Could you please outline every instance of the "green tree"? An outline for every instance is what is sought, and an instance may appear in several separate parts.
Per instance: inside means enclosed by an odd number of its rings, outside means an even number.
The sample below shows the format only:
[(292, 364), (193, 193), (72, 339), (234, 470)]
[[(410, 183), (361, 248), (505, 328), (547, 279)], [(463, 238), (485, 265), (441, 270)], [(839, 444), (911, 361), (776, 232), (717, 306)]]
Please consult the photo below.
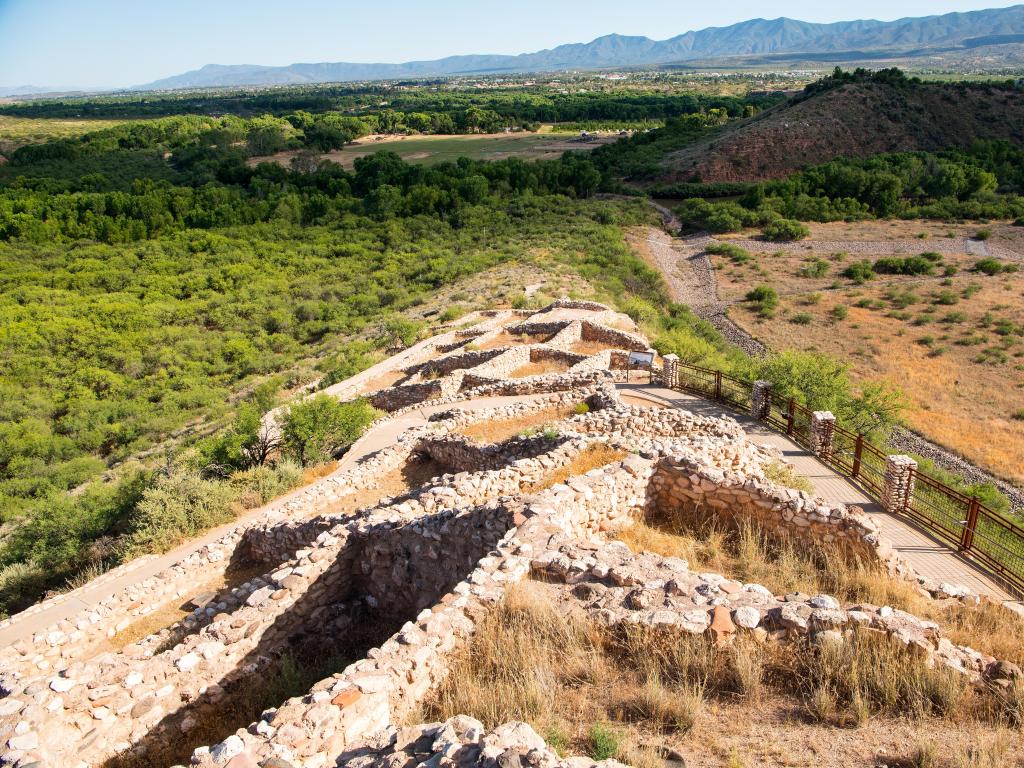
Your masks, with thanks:
[(285, 415), (282, 426), (283, 441), (288, 451), (304, 466), (323, 463), (353, 443), (377, 417), (378, 413), (365, 399), (342, 403), (329, 395), (321, 394), (290, 407)]

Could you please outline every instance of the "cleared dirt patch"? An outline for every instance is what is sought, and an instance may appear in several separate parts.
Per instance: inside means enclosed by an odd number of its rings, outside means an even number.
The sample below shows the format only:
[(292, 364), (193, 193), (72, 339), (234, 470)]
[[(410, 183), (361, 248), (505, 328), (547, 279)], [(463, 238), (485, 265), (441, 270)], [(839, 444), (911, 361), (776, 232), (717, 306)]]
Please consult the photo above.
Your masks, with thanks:
[(267, 569), (261, 564), (230, 567), (223, 575), (203, 583), (194, 590), (193, 597), (181, 602), (173, 602), (137, 620), (105, 643), (110, 650), (119, 650), (175, 624), (191, 614), (195, 607), (191, 602), (194, 597), (209, 593), (217, 594), (231, 589), (255, 577), (263, 574)]
[(550, 423), (560, 421), (573, 415), (572, 408), (552, 407), (511, 419), (478, 422), (467, 426), (458, 431), (463, 435), (483, 443), (495, 443), (504, 441), (525, 431), (534, 429)]
[(664, 404), (633, 395), (621, 394), (620, 398), (625, 404), (647, 408), (662, 409), (669, 407)]
[[(320, 159), (336, 162), (350, 169), (356, 159), (380, 151), (393, 151), (410, 163), (432, 165), (437, 163), (455, 161), (461, 156), (479, 160), (500, 160), (515, 156), (525, 160), (556, 159), (567, 151), (587, 151), (616, 140), (617, 136), (602, 137), (583, 142), (576, 134), (560, 133), (523, 133), (504, 134), (381, 136), (366, 136), (341, 149), (320, 155)], [(274, 162), (287, 167), (298, 152), (288, 151), (271, 156), (255, 157), (246, 162), (254, 166), (262, 162)]]
[(553, 337), (549, 334), (513, 334), (507, 331), (504, 331), (489, 341), (482, 344), (476, 345), (476, 349), (486, 350), (509, 346), (536, 344), (546, 342)]
[(602, 443), (597, 443), (590, 445), (568, 464), (553, 471), (535, 484), (524, 486), (523, 491), (527, 493), (535, 493), (566, 481), (568, 478), (584, 474), (590, 471), (624, 459), (629, 454), (624, 450), (612, 448)]
[(554, 360), (545, 360), (538, 362), (531, 362), (516, 369), (509, 374), (509, 378), (523, 378), (531, 376), (544, 375), (558, 373), (563, 373), (569, 370), (570, 365), (564, 361)]
[(581, 340), (576, 342), (571, 346), (570, 351), (577, 354), (591, 356), (609, 349), (615, 349), (616, 345), (598, 341)]
[(365, 384), (361, 390), (361, 393), (370, 393), (393, 386), (403, 380), (407, 377), (405, 373), (401, 371), (386, 372), (372, 379)]
[(438, 462), (418, 456), (414, 456), (403, 466), (392, 470), (380, 477), (376, 487), (362, 490), (344, 497), (324, 510), (315, 510), (310, 516), (326, 515), (343, 515), (350, 514), (358, 510), (376, 505), (381, 499), (397, 497), (423, 485), (433, 478), (444, 474), (447, 470)]

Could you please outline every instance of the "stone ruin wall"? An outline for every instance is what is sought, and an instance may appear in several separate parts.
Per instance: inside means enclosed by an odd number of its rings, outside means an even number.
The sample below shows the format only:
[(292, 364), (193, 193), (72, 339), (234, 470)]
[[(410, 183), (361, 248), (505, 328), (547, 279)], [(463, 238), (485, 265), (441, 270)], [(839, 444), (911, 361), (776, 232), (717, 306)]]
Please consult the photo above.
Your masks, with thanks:
[(886, 563), (892, 549), (883, 545), (878, 527), (870, 517), (856, 509), (851, 509), (841, 504), (827, 504), (805, 492), (781, 487), (768, 481), (669, 457), (660, 461), (652, 482), (655, 514), (668, 520), (689, 517), (724, 519), (738, 526), (747, 520), (755, 521), (769, 531), (810, 543), (820, 542), (845, 544), (869, 560), (879, 559)]
[[(842, 541), (886, 560), (886, 549), (871, 521), (857, 510), (829, 506), (765, 481), (761, 467), (772, 455), (748, 443), (735, 421), (622, 405), (605, 371), (577, 372), (501, 382), (456, 368), (458, 387), (443, 392), (434, 402), (494, 394), (552, 393), (533, 402), (470, 414), (453, 407), (348, 472), (326, 478), (159, 575), (112, 598), (95, 621), (84, 614), (0, 654), (6, 698), (0, 698), (0, 732), (11, 755), (45, 753), (64, 756), (45, 765), (87, 766), (104, 755), (189, 731), (204, 707), (216, 707), (240, 677), (258, 674), (295, 635), (350, 632), (356, 607), (389, 622), (407, 619), (398, 632), (362, 658), (217, 744), (195, 751), (193, 764), (240, 767), (273, 757), (320, 768), (388, 723), (398, 722), (444, 677), (451, 654), (471, 635), (477, 618), (531, 571), (554, 583), (593, 585), (579, 594), (604, 596), (588, 608), (608, 622), (635, 621), (698, 634), (721, 626), (791, 637), (865, 625), (891, 633), (970, 675), (986, 674), (992, 660), (949, 643), (929, 624), (884, 607), (858, 606), (844, 610), (831, 598), (779, 599), (759, 585), (739, 585), (719, 576), (690, 573), (674, 559), (632, 554), (612, 544), (587, 544), (595, 536), (632, 525), (640, 516), (688, 513), (698, 509), (735, 519), (748, 516), (805, 540)], [(199, 574), (222, 572), (232, 558), (274, 564), (267, 573), (225, 593), (178, 625), (114, 653), (81, 663), (74, 658), (147, 609), (194, 591)], [(419, 450), (460, 471), (355, 516), (306, 519), (357, 487), (367, 487)], [(499, 446), (482, 446), (452, 432), (468, 423), (583, 401), (594, 411), (560, 421), (558, 439), (513, 439)], [(568, 463), (596, 439), (638, 453), (525, 498), (520, 490)], [(665, 567), (676, 570), (669, 581), (627, 574)], [(587, 327), (580, 322), (571, 330), (562, 321), (563, 342)], [(10, 731), (15, 716), (29, 728)], [(392, 419), (416, 403), (395, 407)], [(669, 595), (648, 590), (660, 582)]]

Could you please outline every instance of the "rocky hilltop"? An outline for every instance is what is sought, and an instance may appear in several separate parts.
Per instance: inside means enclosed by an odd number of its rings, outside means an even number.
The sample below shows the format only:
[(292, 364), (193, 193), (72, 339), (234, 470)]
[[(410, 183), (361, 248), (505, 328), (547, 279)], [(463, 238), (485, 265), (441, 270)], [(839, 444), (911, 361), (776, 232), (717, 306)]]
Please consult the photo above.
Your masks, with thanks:
[[(809, 655), (874, 637), (988, 692), (1011, 688), (1020, 672), (1014, 665), (953, 641), (937, 623), (891, 607), (843, 600), (826, 594), (778, 594), (764, 585), (692, 568), (684, 558), (633, 550), (616, 537), (646, 521), (681, 521), (695, 514), (713, 515), (723, 526), (755, 523), (771, 534), (812, 546), (823, 544), (905, 581), (924, 596), (970, 608), (979, 598), (951, 585), (920, 584), (861, 510), (824, 502), (768, 478), (779, 452), (751, 440), (736, 419), (654, 406), (623, 386), (630, 353), (649, 350), (629, 319), (599, 304), (563, 299), (538, 312), (509, 310), (478, 313), (469, 326), (450, 330), (329, 390), (340, 398), (366, 397), (389, 413), (363, 440), (391, 436), (354, 463), (195, 550), (162, 573), (0, 651), (0, 764), (22, 768), (192, 764), (236, 768), (322, 768), (326, 766), (586, 766), (615, 763), (610, 757), (565, 757), (525, 722), (486, 723), (465, 713), (432, 723), (421, 717), (479, 630), (514, 591), (531, 582), (564, 614), (578, 616), (601, 632), (637, 628), (677, 640), (691, 638), (718, 648), (751, 641), (785, 655)], [(306, 691), (260, 704), (275, 693), (261, 686), (285, 661), (326, 650), (334, 661)], [(389, 471), (426, 460), (441, 470), (424, 483), (351, 512), (336, 511), (344, 498), (373, 489)], [(184, 601), (195, 607), (184, 619), (133, 640), (134, 628), (168, 604)], [(543, 419), (535, 430), (491, 440), (472, 437), (474, 428), (529, 421)], [(213, 594), (196, 594), (197, 585), (239, 571), (246, 577)], [(654, 378), (674, 362), (656, 360)], [(393, 384), (375, 388), (385, 373)]]

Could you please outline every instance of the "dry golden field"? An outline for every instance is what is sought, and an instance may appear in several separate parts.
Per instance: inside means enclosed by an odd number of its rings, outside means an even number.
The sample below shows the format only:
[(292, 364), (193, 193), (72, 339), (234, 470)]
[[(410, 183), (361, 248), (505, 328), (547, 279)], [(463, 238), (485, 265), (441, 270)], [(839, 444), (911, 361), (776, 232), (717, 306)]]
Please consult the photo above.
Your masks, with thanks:
[[(907, 417), (911, 426), (929, 438), (1010, 479), (1024, 483), (1024, 271), (990, 276), (974, 270), (979, 257), (965, 254), (944, 255), (933, 276), (918, 277), (880, 274), (861, 285), (841, 275), (851, 262), (866, 258), (873, 261), (885, 253), (840, 255), (813, 246), (815, 240), (883, 240), (891, 229), (893, 238), (906, 239), (921, 230), (933, 238), (949, 228), (959, 236), (976, 232), (980, 225), (955, 227), (921, 222), (862, 222), (853, 224), (815, 225), (808, 252), (762, 254), (741, 265), (724, 256), (713, 256), (720, 299), (731, 304), (730, 317), (775, 350), (791, 348), (820, 351), (849, 362), (856, 380), (885, 380), (905, 391), (909, 405)], [(779, 293), (781, 303), (770, 317), (742, 299), (754, 286), (769, 285)], [(989, 242), (1024, 253), (1024, 227), (996, 226)], [(946, 267), (957, 269), (952, 276), (945, 275)]]

